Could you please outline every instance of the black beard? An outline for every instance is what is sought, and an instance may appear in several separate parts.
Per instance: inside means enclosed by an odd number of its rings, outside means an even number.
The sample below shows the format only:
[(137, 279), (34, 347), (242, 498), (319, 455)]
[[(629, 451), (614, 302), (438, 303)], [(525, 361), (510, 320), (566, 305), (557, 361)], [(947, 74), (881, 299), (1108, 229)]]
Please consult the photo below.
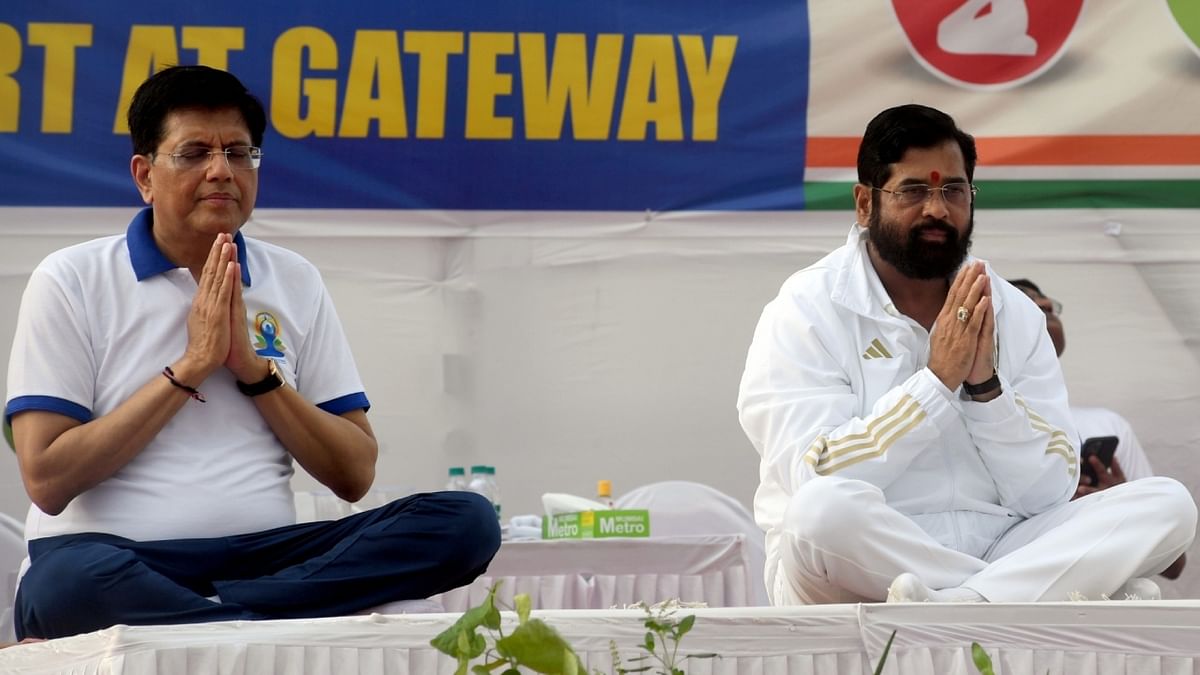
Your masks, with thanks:
[[(881, 259), (887, 262), (908, 278), (924, 280), (950, 277), (962, 265), (970, 249), (973, 226), (973, 213), (964, 236), (960, 237), (957, 229), (945, 221), (938, 219), (925, 220), (912, 228), (906, 238), (901, 234), (901, 228), (897, 223), (881, 221), (879, 208), (874, 208), (868, 222), (868, 239)], [(921, 234), (928, 231), (940, 231), (946, 236), (943, 242), (921, 240)]]

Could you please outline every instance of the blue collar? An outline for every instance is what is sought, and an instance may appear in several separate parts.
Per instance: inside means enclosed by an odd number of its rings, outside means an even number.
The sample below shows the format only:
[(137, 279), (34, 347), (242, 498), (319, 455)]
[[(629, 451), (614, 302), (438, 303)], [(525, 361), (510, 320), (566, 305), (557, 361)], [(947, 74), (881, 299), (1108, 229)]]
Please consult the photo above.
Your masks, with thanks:
[[(133, 219), (127, 229), (127, 245), (131, 261), (137, 280), (141, 281), (179, 267), (165, 256), (157, 246), (152, 232), (153, 220), (153, 209), (148, 207), (141, 210)], [(247, 263), (245, 241), (239, 230), (234, 237), (234, 242), (237, 247), (237, 256), (240, 264), (243, 285), (249, 287), (251, 283), (251, 278)]]

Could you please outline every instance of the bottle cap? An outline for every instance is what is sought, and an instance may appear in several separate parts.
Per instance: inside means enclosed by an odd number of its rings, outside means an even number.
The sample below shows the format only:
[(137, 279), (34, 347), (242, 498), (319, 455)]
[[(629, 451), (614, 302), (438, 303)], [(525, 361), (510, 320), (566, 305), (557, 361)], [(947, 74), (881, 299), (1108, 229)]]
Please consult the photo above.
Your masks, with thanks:
[(461, 476), (465, 475), (465, 471), (463, 467), (450, 467), (448, 471), (450, 476)]
[(612, 493), (611, 480), (597, 480), (597, 495), (603, 497), (611, 497)]
[(487, 466), (483, 465), (471, 465), (471, 474), (480, 473), (486, 473), (488, 468)]

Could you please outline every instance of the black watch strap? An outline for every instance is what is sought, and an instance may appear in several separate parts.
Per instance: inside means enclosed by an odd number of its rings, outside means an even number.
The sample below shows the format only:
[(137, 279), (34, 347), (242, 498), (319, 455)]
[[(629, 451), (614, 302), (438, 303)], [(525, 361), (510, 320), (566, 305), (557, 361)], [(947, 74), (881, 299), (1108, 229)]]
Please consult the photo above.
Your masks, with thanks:
[(239, 391), (246, 396), (253, 397), (261, 395), (277, 389), (285, 383), (284, 379), (278, 370), (274, 360), (268, 359), (268, 373), (265, 378), (257, 382), (248, 384), (240, 381), (236, 382)]
[(963, 389), (968, 395), (973, 396), (981, 395), (989, 393), (1001, 387), (1001, 383), (999, 377), (998, 372), (993, 371), (993, 375), (988, 379), (983, 382), (974, 385), (964, 381), (962, 385)]

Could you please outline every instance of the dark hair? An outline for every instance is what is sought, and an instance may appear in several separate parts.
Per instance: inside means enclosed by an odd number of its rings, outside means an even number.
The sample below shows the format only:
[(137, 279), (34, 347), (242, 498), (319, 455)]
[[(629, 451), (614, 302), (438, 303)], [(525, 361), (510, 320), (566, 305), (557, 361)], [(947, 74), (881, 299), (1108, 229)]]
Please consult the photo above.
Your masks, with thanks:
[(1020, 279), (1009, 279), (1008, 282), (1016, 287), (1033, 291), (1039, 296), (1045, 297), (1045, 295), (1035, 283), (1027, 279), (1022, 278)]
[(890, 179), (892, 164), (899, 162), (909, 148), (931, 148), (947, 141), (955, 141), (962, 151), (968, 181), (972, 181), (977, 156), (974, 138), (960, 129), (949, 115), (930, 107), (916, 104), (908, 104), (887, 109), (878, 114), (868, 124), (860, 145), (857, 159), (858, 181), (866, 186), (881, 187)]
[(170, 113), (180, 109), (197, 108), (212, 110), (234, 108), (240, 112), (250, 132), (253, 146), (261, 146), (266, 124), (265, 111), (260, 101), (232, 74), (205, 66), (172, 66), (153, 75), (141, 84), (134, 95), (127, 116), (134, 154), (149, 154), (155, 150), (163, 137), (163, 124)]

